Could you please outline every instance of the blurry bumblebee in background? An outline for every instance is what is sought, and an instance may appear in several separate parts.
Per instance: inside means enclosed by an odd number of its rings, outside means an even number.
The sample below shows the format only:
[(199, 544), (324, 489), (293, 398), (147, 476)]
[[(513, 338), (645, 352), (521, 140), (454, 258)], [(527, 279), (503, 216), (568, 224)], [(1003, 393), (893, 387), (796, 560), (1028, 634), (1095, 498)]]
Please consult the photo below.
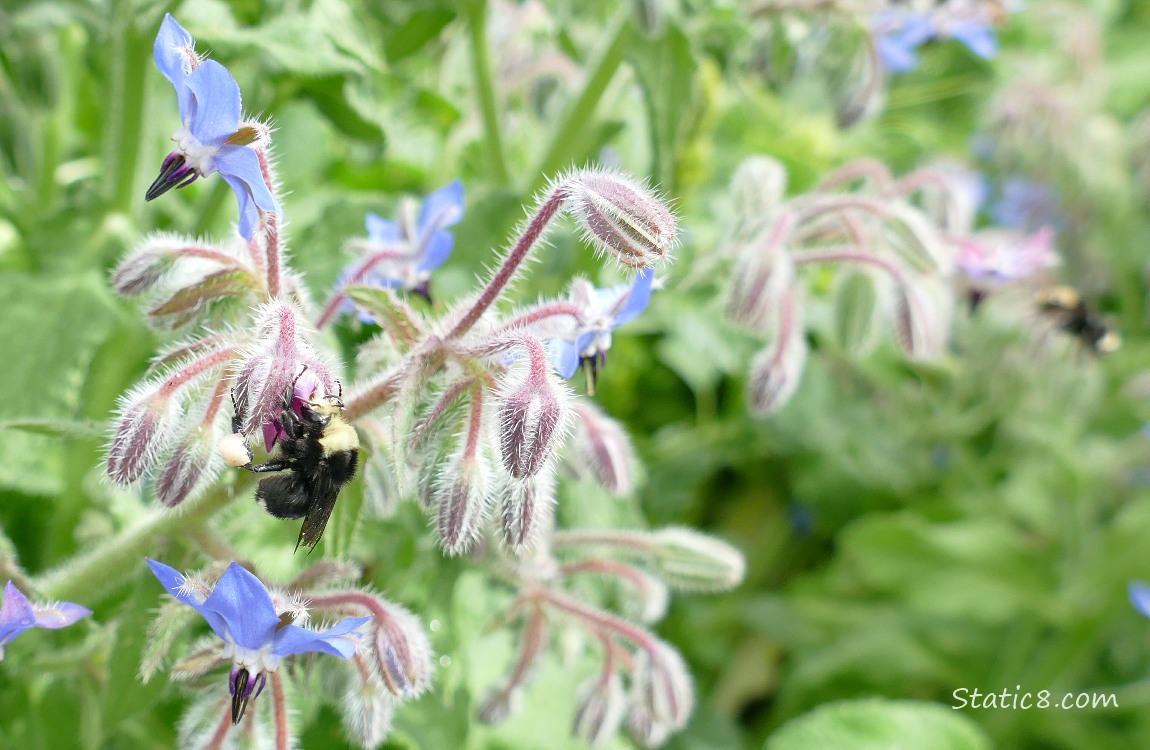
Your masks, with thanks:
[(1053, 323), (1057, 328), (1077, 338), (1082, 348), (1097, 356), (1107, 355), (1117, 350), (1121, 344), (1121, 336), (1111, 328), (1104, 317), (1084, 301), (1078, 291), (1068, 286), (1059, 285), (1045, 288), (1038, 293), (1035, 300), (1036, 309), (1040, 315)]

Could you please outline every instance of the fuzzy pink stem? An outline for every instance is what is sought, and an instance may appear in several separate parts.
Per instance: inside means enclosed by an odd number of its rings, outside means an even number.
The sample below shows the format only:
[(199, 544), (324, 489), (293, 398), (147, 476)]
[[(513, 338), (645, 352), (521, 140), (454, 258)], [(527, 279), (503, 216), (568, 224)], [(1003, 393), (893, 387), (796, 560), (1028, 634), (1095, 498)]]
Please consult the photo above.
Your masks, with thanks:
[(213, 368), (227, 363), (234, 358), (236, 351), (234, 347), (228, 347), (203, 357), (189, 364), (166, 380), (157, 391), (157, 396), (166, 398), (197, 376)]
[(552, 546), (556, 548), (565, 547), (573, 547), (585, 545), (605, 545), (624, 548), (643, 553), (649, 552), (652, 548), (652, 544), (647, 534), (641, 532), (619, 531), (590, 531), (570, 530), (555, 532), (552, 538)]
[(288, 713), (285, 694), (282, 679), (278, 672), (271, 672), (269, 676), (272, 690), (274, 723), (276, 728), (275, 741), (275, 750), (290, 750), (290, 735), (288, 723)]
[(566, 576), (583, 573), (612, 575), (626, 582), (639, 591), (647, 585), (647, 578), (641, 570), (632, 565), (620, 561), (597, 558), (593, 558), (564, 564), (559, 567), (560, 574)]
[(388, 401), (398, 391), (402, 377), (402, 370), (397, 370), (390, 377), (351, 397), (346, 402), (344, 416), (347, 420), (352, 420)]
[(230, 701), (225, 700), (220, 702), (220, 706), (221, 720), (214, 733), (205, 748), (205, 750), (219, 750), (223, 745), (225, 739), (232, 726), (231, 714), (229, 705)]
[(886, 165), (875, 159), (864, 159), (853, 163), (848, 164), (831, 174), (816, 186), (815, 191), (828, 191), (859, 178), (868, 178), (874, 182), (882, 193), (889, 190), (891, 182), (891, 174)]
[(656, 646), (656, 640), (649, 632), (610, 613), (590, 606), (558, 592), (542, 587), (524, 595), (544, 602), (557, 609), (575, 617), (591, 627), (592, 631), (611, 633), (631, 642), (646, 651), (653, 652)]
[(274, 213), (265, 213), (265, 233), (267, 264), (268, 294), (272, 300), (280, 296), (282, 281), (280, 242), (279, 234), (278, 215)]
[[(356, 284), (363, 280), (372, 269), (383, 262), (391, 260), (401, 260), (407, 258), (407, 254), (390, 250), (381, 250), (367, 257), (360, 267), (342, 283), (344, 287)], [(316, 323), (316, 328), (321, 329), (331, 322), (346, 296), (341, 289), (335, 292), (329, 300)]]
[(507, 332), (528, 326), (551, 317), (567, 316), (580, 320), (583, 314), (581, 308), (574, 304), (562, 302), (556, 302), (537, 307), (507, 322), (496, 330), (496, 334)]
[(530, 250), (536, 245), (546, 227), (560, 209), (568, 194), (566, 184), (559, 184), (552, 191), (550, 195), (540, 207), (515, 245), (478, 299), (446, 336), (447, 339), (456, 338), (466, 333), (496, 300), (519, 269)]
[(793, 261), (796, 266), (813, 263), (851, 262), (866, 265), (873, 265), (887, 272), (895, 282), (901, 285), (906, 285), (906, 278), (905, 273), (901, 266), (881, 256), (851, 249), (827, 249), (806, 251), (793, 254)]

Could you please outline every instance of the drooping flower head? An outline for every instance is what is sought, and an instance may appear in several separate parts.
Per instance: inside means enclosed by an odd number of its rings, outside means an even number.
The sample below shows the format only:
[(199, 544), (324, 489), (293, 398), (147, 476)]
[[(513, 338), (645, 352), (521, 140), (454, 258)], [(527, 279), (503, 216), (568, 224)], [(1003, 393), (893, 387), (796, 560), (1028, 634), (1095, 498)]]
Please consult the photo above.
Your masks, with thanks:
[[(456, 180), (428, 194), (420, 206), (410, 198), (401, 202), (396, 220), (385, 219), (374, 213), (368, 213), (366, 218), (367, 240), (354, 244), (362, 255), (342, 272), (338, 287), (355, 284), (410, 291), (428, 298), (430, 275), (448, 260), (454, 245), (454, 235), (447, 229), (459, 222), (464, 215), (465, 197), (462, 181)], [(372, 319), (361, 314), (361, 318), (370, 323)]]
[(285, 657), (308, 652), (326, 653), (346, 659), (356, 652), (359, 636), (355, 631), (371, 619), (371, 617), (346, 618), (322, 632), (294, 625), (292, 610), (278, 613), (268, 590), (257, 577), (235, 562), (230, 564), (214, 587), (210, 588), (201, 581), (186, 577), (167, 565), (148, 559), (152, 572), (173, 597), (197, 610), (224, 644), (224, 657), (232, 659), (233, 665), (229, 678), (233, 723), (239, 723), (250, 700), (256, 697), (265, 685), (268, 673), (276, 671)]
[(260, 211), (274, 213), (277, 206), (266, 182), (256, 151), (249, 147), (261, 138), (259, 128), (241, 121), (241, 100), (239, 86), (226, 68), (214, 61), (202, 59), (194, 50), (192, 38), (169, 13), (162, 23), (154, 45), (154, 58), (157, 66), (176, 89), (182, 126), (172, 137), (178, 147), (165, 158), (160, 174), (148, 189), (146, 199), (150, 201), (172, 189), (186, 186), (197, 179), (218, 171), (235, 192), (239, 207), (239, 231), (247, 240), (252, 237), (260, 221)]
[(611, 348), (613, 330), (637, 317), (649, 304), (655, 270), (648, 268), (638, 272), (631, 284), (599, 289), (584, 279), (576, 279), (573, 283), (570, 298), (572, 303), (581, 309), (582, 324), (568, 336), (550, 339), (549, 345), (556, 370), (565, 378), (572, 377), (582, 364), (587, 369), (592, 383), (606, 361), (606, 353)]
[(987, 230), (962, 239), (959, 243), (956, 264), (959, 270), (973, 282), (1005, 283), (1020, 280), (1058, 265), (1060, 260), (1054, 246), (1054, 231), (1047, 225), (1030, 234), (1024, 236), (1016, 232), (1003, 230)]
[(32, 628), (59, 629), (73, 624), (77, 621), (92, 614), (90, 610), (76, 603), (62, 602), (57, 604), (33, 605), (27, 598), (12, 582), (8, 581), (5, 586), (3, 602), (0, 606), (0, 660), (3, 659), (5, 645), (25, 631)]

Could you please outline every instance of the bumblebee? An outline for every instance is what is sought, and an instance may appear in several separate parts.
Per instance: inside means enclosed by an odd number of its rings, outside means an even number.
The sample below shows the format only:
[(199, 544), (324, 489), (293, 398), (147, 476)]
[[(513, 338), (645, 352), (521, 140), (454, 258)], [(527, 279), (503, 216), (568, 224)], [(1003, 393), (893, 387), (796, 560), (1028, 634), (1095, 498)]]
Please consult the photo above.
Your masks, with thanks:
[(1082, 346), (1096, 356), (1107, 355), (1117, 350), (1121, 344), (1121, 336), (1111, 329), (1103, 316), (1087, 304), (1076, 290), (1067, 286), (1053, 286), (1042, 291), (1037, 296), (1036, 303), (1039, 313), (1053, 321), (1059, 329), (1072, 335), (1079, 340)]
[(279, 443), (279, 453), (264, 464), (247, 463), (242, 467), (257, 473), (287, 471), (291, 473), (261, 479), (256, 490), (256, 500), (270, 515), (285, 519), (304, 518), (296, 546), (297, 551), (301, 545), (314, 549), (322, 536), (341, 490), (354, 476), (359, 458), (359, 439), (355, 428), (343, 418), (342, 388), (337, 396), (315, 396), (300, 405), (298, 415), (293, 406), (294, 384), (285, 393), (282, 411), (278, 421), (285, 434)]

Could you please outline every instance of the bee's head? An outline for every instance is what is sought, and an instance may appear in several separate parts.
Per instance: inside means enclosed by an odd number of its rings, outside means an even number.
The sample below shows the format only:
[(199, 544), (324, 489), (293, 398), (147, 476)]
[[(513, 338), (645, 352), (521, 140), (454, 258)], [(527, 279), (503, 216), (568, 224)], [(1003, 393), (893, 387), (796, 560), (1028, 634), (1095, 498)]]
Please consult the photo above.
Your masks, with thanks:
[(317, 393), (307, 402), (308, 408), (311, 412), (321, 416), (332, 416), (341, 414), (344, 408), (344, 404), (338, 396), (332, 395), (320, 395)]

